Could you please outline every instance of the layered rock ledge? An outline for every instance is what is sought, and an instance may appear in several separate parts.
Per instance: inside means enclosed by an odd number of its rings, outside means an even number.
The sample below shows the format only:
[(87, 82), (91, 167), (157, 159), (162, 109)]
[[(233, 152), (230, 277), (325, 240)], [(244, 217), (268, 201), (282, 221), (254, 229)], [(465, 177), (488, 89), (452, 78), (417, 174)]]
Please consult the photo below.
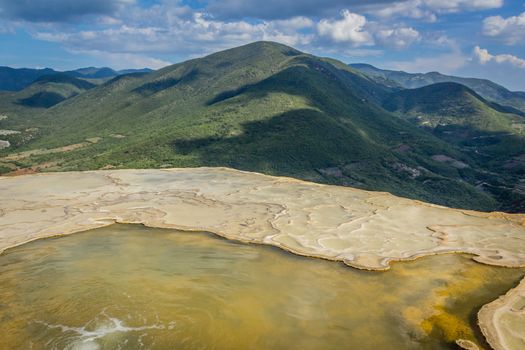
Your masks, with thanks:
[(518, 286), (496, 300), (486, 305), (484, 305), (478, 314), (478, 323), (489, 344), (496, 350), (517, 349), (525, 349), (525, 277)]
[[(36, 239), (73, 233), (117, 223), (138, 223), (153, 227), (212, 232), (226, 238), (252, 243), (273, 245), (297, 254), (339, 261), (359, 269), (386, 270), (392, 261), (410, 260), (427, 255), (458, 252), (472, 254), (475, 261), (496, 266), (515, 267), (525, 266), (525, 215), (514, 215), (502, 213), (486, 213), (453, 209), (398, 197), (386, 193), (366, 191), (343, 187), (316, 184), (283, 177), (275, 177), (223, 168), (197, 168), (193, 169), (125, 170), (37, 174), (15, 177), (0, 177), (0, 251)], [(482, 327), (492, 346), (508, 349), (499, 339), (495, 332)], [(496, 328), (505, 326), (496, 312), (486, 312), (484, 318), (490, 318)], [(523, 322), (525, 316), (522, 311), (517, 317)]]

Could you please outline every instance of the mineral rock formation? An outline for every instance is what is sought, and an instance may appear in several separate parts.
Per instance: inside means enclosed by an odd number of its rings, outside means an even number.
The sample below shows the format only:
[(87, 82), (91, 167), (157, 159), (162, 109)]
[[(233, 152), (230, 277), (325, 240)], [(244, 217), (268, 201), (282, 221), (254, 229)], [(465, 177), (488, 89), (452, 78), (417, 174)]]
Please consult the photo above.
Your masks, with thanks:
[(489, 343), (495, 350), (518, 349), (525, 349), (525, 280), (524, 278), (518, 286), (496, 300), (482, 307), (478, 315), (478, 322), (484, 335)]
[[(476, 261), (493, 265), (511, 267), (525, 266), (525, 215), (514, 215), (502, 213), (485, 213), (453, 209), (402, 198), (386, 193), (372, 192), (344, 187), (321, 185), (288, 178), (274, 177), (222, 168), (199, 168), (195, 169), (123, 170), (38, 174), (16, 177), (0, 177), (0, 251), (36, 239), (73, 233), (117, 223), (140, 223), (148, 226), (212, 232), (224, 237), (245, 242), (273, 245), (297, 254), (341, 261), (356, 268), (376, 270), (388, 269), (390, 261), (408, 260), (432, 254), (458, 252), (471, 253)], [(525, 317), (523, 309), (525, 283), (504, 298), (488, 305), (481, 313), (481, 325), (492, 346), (497, 349), (523, 348), (523, 331)]]

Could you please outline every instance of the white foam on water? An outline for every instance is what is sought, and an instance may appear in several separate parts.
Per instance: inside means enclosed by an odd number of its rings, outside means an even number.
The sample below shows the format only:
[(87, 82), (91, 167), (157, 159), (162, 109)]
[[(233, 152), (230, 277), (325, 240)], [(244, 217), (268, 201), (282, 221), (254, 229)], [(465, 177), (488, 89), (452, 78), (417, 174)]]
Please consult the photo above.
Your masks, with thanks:
[(64, 348), (68, 350), (96, 350), (100, 349), (100, 345), (98, 344), (97, 340), (112, 334), (120, 333), (137, 332), (154, 329), (173, 329), (174, 325), (172, 321), (167, 327), (162, 324), (155, 324), (136, 327), (126, 326), (123, 321), (117, 318), (109, 316), (104, 311), (100, 314), (104, 317), (102, 321), (98, 315), (94, 320), (89, 321), (86, 325), (80, 327), (75, 327), (59, 324), (51, 324), (41, 321), (36, 321), (34, 322), (44, 325), (49, 329), (60, 329), (63, 334), (70, 337), (71, 342)]

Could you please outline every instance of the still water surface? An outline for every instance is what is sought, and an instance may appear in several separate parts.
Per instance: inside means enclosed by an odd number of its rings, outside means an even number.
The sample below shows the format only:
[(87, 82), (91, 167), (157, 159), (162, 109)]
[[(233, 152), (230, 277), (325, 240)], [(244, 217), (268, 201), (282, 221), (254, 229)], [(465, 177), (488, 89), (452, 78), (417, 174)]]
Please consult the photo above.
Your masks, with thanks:
[(9, 250), (0, 257), (0, 349), (346, 349), (450, 349), (457, 338), (471, 339), (483, 345), (481, 337), (475, 326), (477, 309), (518, 283), (525, 270), (490, 267), (473, 262), (465, 255), (446, 255), (429, 257), (406, 263), (397, 263), (389, 272), (369, 272), (356, 270), (333, 262), (295, 256), (271, 247), (241, 244), (221, 239), (209, 234), (153, 229), (132, 225), (114, 225), (110, 227), (64, 237), (37, 241)]

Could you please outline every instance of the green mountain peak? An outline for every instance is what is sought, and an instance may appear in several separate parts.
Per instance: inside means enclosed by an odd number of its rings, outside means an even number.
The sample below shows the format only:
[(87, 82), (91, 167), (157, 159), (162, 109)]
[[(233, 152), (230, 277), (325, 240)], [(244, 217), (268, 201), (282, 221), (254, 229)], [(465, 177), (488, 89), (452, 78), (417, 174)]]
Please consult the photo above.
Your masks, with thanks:
[[(402, 102), (403, 113), (428, 108), (440, 108), (465, 100), (471, 106), (485, 103), (471, 90), (457, 84), (438, 85), (419, 92), (399, 91), (399, 86), (392, 87), (336, 60), (317, 57), (274, 42), (257, 42), (173, 65), (150, 73), (123, 75), (23, 119), (14, 113), (0, 123), (0, 129), (8, 125), (13, 129), (28, 125), (39, 130), (38, 135), (1, 151), (0, 156), (28, 150), (57, 150), (17, 160), (20, 165), (51, 164), (46, 170), (80, 170), (110, 168), (129, 168), (223, 166), (278, 175), (286, 175), (319, 182), (346, 185), (373, 190), (388, 191), (399, 195), (452, 206), (486, 210), (500, 208), (513, 210), (514, 202), (475, 187), (488, 170), (475, 153), (464, 149), (463, 145), (441, 137), (402, 116), (397, 104)], [(433, 95), (438, 96), (441, 104), (424, 100)], [(384, 110), (392, 102), (394, 114)], [(86, 139), (98, 141), (86, 144)], [(486, 110), (495, 111), (489, 104)]]

